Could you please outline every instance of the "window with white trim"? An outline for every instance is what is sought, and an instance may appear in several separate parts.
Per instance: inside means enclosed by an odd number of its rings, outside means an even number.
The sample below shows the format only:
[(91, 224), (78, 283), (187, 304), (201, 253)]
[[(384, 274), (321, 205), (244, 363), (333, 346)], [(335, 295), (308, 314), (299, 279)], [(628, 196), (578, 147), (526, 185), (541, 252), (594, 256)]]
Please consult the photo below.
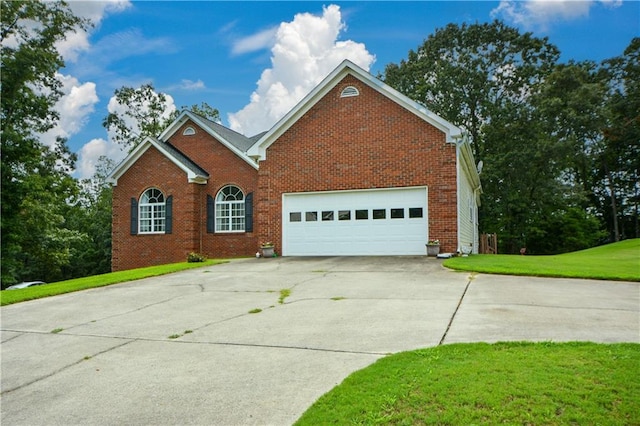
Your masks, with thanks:
[(352, 86), (346, 86), (341, 92), (340, 98), (360, 96), (359, 95), (359, 91), (356, 87)]
[(188, 136), (195, 135), (196, 133), (195, 129), (193, 127), (189, 126), (185, 128), (183, 132), (183, 135)]
[(166, 204), (164, 195), (159, 189), (151, 188), (144, 192), (140, 198), (139, 207), (139, 233), (165, 233), (166, 209)]
[(216, 196), (216, 210), (215, 217), (216, 223), (215, 232), (245, 232), (245, 198), (242, 190), (235, 186), (230, 185), (221, 189)]

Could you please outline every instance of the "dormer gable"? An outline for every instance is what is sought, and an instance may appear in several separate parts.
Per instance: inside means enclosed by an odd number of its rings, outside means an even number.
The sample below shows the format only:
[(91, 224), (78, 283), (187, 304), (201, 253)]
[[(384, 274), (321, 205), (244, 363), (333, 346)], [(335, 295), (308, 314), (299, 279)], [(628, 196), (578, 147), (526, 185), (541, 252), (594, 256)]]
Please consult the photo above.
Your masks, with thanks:
[[(207, 133), (248, 164), (257, 170), (258, 166), (257, 162), (246, 154), (247, 149), (254, 144), (254, 140), (213, 121), (207, 119), (197, 114), (190, 111), (184, 110), (180, 114), (159, 136), (160, 140), (168, 140), (177, 134), (185, 136), (195, 135), (198, 129)], [(186, 123), (190, 123), (187, 127), (183, 128)]]
[(114, 186), (117, 186), (119, 178), (131, 167), (152, 147), (156, 149), (178, 167), (185, 172), (189, 183), (206, 184), (209, 178), (209, 174), (192, 160), (168, 143), (162, 142), (154, 138), (147, 137), (127, 155), (127, 157), (120, 163), (116, 167), (110, 174), (106, 180)]

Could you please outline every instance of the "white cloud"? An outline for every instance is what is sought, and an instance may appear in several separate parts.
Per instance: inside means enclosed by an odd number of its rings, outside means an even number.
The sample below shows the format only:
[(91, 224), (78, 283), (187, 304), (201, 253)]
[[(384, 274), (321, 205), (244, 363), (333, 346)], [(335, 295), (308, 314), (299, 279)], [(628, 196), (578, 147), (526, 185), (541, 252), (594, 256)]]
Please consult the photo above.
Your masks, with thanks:
[(232, 54), (237, 55), (272, 47), (273, 46), (278, 27), (273, 27), (235, 41), (232, 47)]
[(181, 90), (182, 91), (198, 91), (205, 90), (206, 86), (204, 82), (199, 79), (195, 81), (188, 79), (181, 79), (180, 83), (172, 85), (162, 89), (163, 91), (168, 92), (172, 92)]
[(79, 179), (83, 179), (92, 177), (96, 170), (96, 166), (100, 157), (105, 156), (113, 160), (118, 163), (125, 158), (126, 154), (122, 147), (112, 142), (99, 138), (90, 141), (81, 148), (78, 154), (78, 160), (76, 164), (76, 174)]
[(568, 21), (588, 17), (590, 10), (596, 3), (600, 3), (610, 7), (616, 7), (621, 4), (621, 0), (602, 0), (598, 1), (588, 0), (530, 0), (524, 1), (506, 0), (502, 0), (497, 8), (493, 9), (490, 15), (494, 18), (500, 18), (517, 25), (521, 25), (527, 28), (537, 27), (546, 30), (550, 24), (559, 21)]
[(291, 109), (342, 61), (347, 58), (367, 70), (375, 60), (375, 56), (368, 52), (364, 44), (351, 41), (337, 41), (339, 35), (346, 27), (342, 19), (339, 6), (332, 5), (323, 8), (322, 17), (307, 13), (297, 14), (291, 22), (281, 23), (276, 32), (271, 54), (272, 68), (264, 70), (251, 97), (250, 103), (241, 110), (228, 116), (231, 128), (247, 135), (252, 135), (268, 129)]
[(69, 138), (71, 136), (78, 133), (87, 121), (89, 115), (93, 113), (95, 104), (99, 101), (96, 91), (96, 86), (94, 82), (89, 82), (81, 84), (76, 78), (67, 75), (57, 74), (57, 78), (61, 81), (62, 85), (61, 89), (63, 94), (54, 107), (60, 117), (55, 127), (40, 136), (40, 141), (49, 146), (53, 146), (57, 137)]
[[(106, 1), (72, 1), (68, 3), (73, 14), (78, 17), (88, 19), (94, 27), (98, 27), (105, 16), (110, 13), (118, 13), (123, 11), (131, 6), (130, 0), (108, 0)], [(67, 34), (65, 39), (57, 43), (56, 47), (65, 60), (71, 62), (75, 62), (79, 54), (90, 49), (89, 37), (91, 28), (87, 31), (76, 31)]]

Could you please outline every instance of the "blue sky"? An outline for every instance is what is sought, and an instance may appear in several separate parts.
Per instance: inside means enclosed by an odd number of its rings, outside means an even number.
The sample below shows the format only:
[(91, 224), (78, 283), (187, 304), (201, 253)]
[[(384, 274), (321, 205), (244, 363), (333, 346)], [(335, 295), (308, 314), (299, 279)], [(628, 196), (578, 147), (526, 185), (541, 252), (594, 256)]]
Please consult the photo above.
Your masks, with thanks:
[(109, 111), (109, 102), (116, 88), (152, 83), (157, 90), (170, 95), (173, 109), (206, 102), (220, 111), (222, 122), (250, 135), (266, 129), (291, 107), (344, 58), (349, 58), (375, 75), (389, 63), (404, 59), (410, 49), (415, 49), (436, 29), (451, 23), (489, 22), (495, 18), (540, 37), (546, 37), (562, 51), (561, 60), (601, 60), (620, 55), (633, 37), (640, 36), (640, 3), (615, 0), (601, 1), (517, 1), (331, 2), (276, 2), (152, 1), (133, 2), (117, 0), (112, 2), (69, 2), (76, 13), (90, 18), (96, 25), (90, 32), (72, 35), (60, 46), (67, 63), (61, 74), (67, 94), (58, 106), (62, 119), (60, 125), (46, 137), (67, 136), (70, 148), (80, 156), (76, 176), (90, 177), (98, 155), (105, 154), (119, 161), (124, 155), (111, 141), (101, 122)]

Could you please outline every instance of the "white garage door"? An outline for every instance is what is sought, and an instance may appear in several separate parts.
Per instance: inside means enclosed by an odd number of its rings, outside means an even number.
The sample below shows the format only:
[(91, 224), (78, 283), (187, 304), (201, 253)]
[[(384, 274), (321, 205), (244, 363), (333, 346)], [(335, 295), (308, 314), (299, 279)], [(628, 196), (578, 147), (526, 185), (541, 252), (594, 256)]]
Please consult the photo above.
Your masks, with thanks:
[(324, 192), (283, 195), (283, 254), (290, 256), (329, 255), (405, 255), (424, 254), (428, 235), (427, 222), (427, 187), (394, 189)]

